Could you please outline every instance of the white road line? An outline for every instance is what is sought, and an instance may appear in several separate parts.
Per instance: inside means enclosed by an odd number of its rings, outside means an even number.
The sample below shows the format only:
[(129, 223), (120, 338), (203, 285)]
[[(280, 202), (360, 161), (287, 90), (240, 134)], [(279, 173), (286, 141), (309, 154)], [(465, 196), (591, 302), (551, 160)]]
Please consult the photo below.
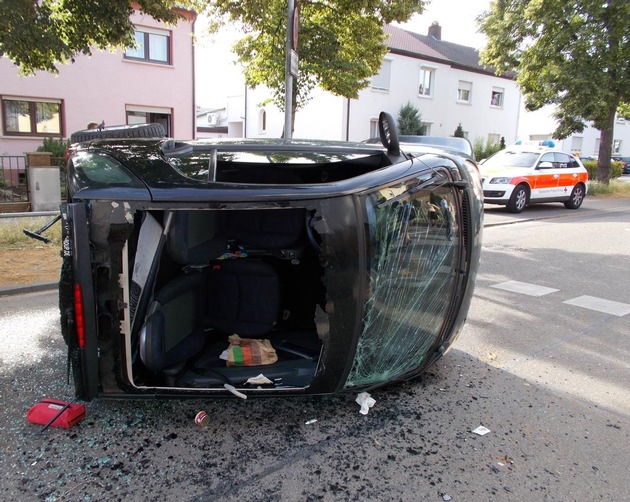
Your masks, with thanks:
[(630, 314), (630, 304), (625, 304), (618, 302), (585, 295), (565, 301), (564, 303), (581, 307), (609, 314), (621, 317)]
[(540, 297), (552, 293), (557, 292), (560, 290), (517, 281), (507, 281), (502, 283), (491, 285), (490, 287), (535, 297)]

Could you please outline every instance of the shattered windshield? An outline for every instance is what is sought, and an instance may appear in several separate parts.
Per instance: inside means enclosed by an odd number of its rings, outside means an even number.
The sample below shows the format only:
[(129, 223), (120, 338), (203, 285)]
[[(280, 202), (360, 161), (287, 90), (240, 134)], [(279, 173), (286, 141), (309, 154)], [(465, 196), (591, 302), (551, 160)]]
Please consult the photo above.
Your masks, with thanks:
[(346, 386), (362, 385), (388, 380), (420, 365), (438, 337), (447, 317), (456, 279), (459, 230), (455, 209), (457, 205), (452, 192), (446, 189), (430, 187), (412, 194), (408, 193), (409, 187), (403, 185), (376, 192), (364, 199), (369, 227), (368, 258), (369, 291), (363, 321), (363, 329)]

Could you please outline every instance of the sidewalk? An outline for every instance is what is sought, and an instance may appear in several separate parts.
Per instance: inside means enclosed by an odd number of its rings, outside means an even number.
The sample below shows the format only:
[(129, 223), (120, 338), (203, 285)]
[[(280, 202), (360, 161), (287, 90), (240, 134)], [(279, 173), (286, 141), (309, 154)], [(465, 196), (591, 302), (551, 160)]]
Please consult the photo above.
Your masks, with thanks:
[(59, 283), (55, 282), (45, 282), (22, 286), (0, 288), (0, 297), (21, 294), (30, 293), (53, 290), (57, 289)]

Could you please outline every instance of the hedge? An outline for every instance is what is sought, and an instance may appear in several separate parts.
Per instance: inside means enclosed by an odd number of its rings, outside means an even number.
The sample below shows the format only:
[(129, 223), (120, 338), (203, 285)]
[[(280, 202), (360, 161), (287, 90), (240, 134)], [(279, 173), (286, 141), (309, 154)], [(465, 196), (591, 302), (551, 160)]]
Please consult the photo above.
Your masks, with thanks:
[[(582, 161), (588, 172), (589, 176), (589, 180), (595, 180), (596, 178), (597, 165), (598, 161), (593, 160), (591, 161)], [(622, 171), (623, 167), (621, 162), (616, 161), (611, 163), (610, 179), (615, 179), (623, 175)]]

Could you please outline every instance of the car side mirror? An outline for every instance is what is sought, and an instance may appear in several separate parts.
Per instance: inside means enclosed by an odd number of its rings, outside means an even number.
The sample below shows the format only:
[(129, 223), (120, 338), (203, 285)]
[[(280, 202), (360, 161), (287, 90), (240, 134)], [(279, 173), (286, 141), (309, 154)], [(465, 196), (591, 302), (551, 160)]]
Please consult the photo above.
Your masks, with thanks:
[(382, 145), (386, 148), (389, 154), (397, 156), (400, 155), (400, 149), (398, 136), (394, 119), (388, 112), (381, 112), (379, 115), (379, 134)]
[(537, 169), (549, 169), (553, 168), (553, 163), (548, 161), (543, 161), (538, 164)]

